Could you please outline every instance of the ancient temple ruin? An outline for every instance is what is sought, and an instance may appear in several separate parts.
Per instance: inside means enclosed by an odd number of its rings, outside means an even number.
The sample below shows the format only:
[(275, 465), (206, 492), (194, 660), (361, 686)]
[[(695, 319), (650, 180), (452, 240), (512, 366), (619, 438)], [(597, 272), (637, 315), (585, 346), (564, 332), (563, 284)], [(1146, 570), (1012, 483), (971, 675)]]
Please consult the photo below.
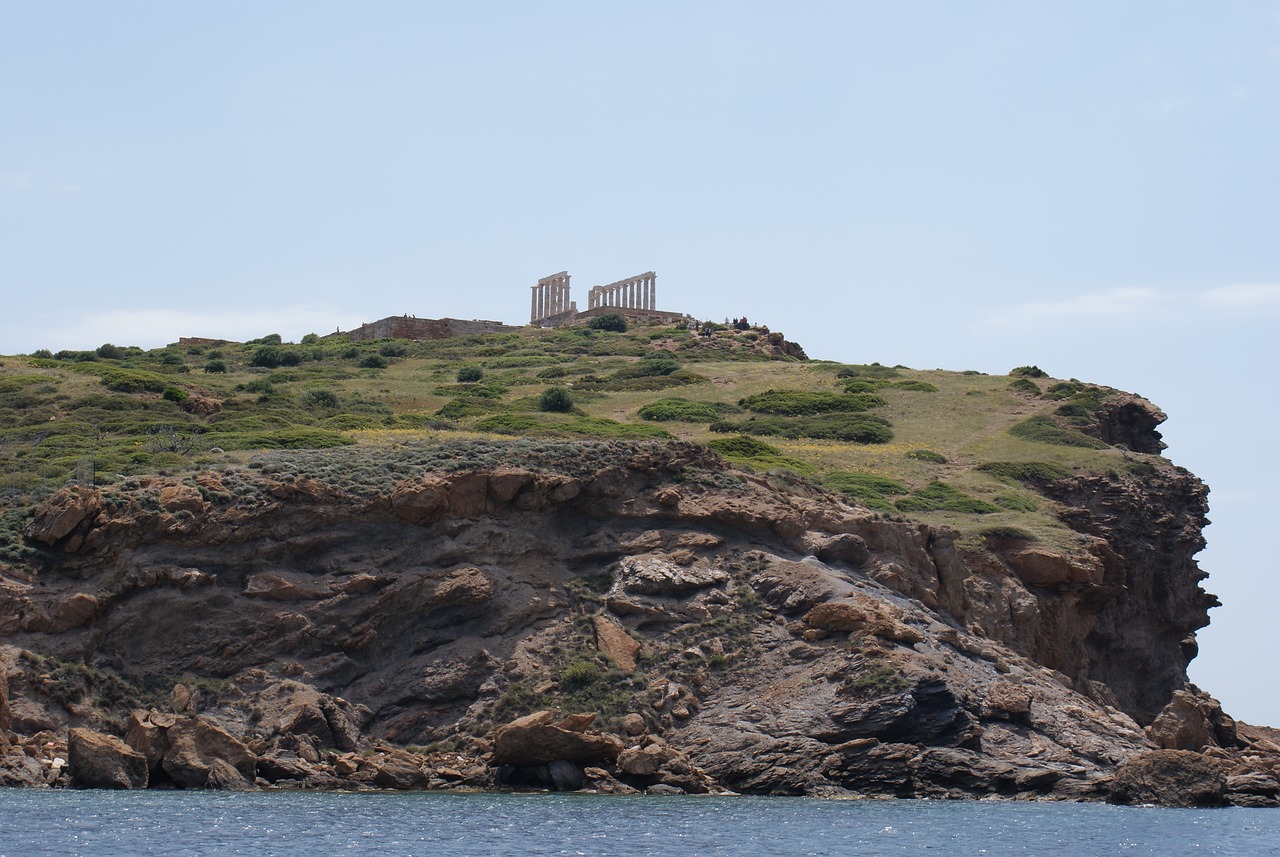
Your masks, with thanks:
[(530, 323), (537, 323), (541, 321), (577, 312), (576, 303), (570, 299), (570, 275), (566, 270), (555, 274), (541, 278), (532, 288), (531, 312)]
[(652, 310), (656, 308), (656, 274), (651, 271), (606, 285), (593, 287), (589, 292), (588, 309), (605, 306), (610, 307), (630, 308)]
[(582, 312), (578, 311), (576, 302), (570, 298), (570, 276), (567, 270), (541, 278), (532, 288), (530, 323), (544, 327), (562, 327), (588, 323), (593, 318), (607, 314), (620, 314), (634, 322), (641, 323), (655, 321), (674, 324), (685, 322), (688, 318), (683, 314), (656, 309), (656, 273), (650, 271), (611, 283), (592, 287), (588, 294), (588, 308)]

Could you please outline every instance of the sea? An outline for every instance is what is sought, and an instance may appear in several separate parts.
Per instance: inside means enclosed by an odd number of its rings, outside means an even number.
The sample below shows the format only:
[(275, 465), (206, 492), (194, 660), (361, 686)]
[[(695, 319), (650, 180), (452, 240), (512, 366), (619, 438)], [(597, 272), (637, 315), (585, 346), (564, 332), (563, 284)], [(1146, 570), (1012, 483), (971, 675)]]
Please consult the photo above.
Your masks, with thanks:
[(574, 794), (310, 793), (128, 792), (0, 789), (0, 857), (142, 855), (276, 856), (373, 855), (380, 857), (524, 855), (786, 855), (1085, 855), (1280, 855), (1280, 809), (1171, 809), (1040, 802), (882, 800), (828, 800), (772, 797), (600, 796)]

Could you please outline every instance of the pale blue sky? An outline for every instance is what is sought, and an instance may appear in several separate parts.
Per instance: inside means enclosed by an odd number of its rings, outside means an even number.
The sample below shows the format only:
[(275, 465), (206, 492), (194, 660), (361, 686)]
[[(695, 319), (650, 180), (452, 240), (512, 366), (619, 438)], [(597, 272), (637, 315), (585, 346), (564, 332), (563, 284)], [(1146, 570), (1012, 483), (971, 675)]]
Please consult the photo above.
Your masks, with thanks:
[(700, 3), (152, 2), (0, 2), (0, 354), (116, 343), (155, 346), (189, 334), (245, 339), (276, 331), (291, 339), (397, 313), (525, 321), (533, 281), (568, 268), (581, 303), (589, 286), (656, 269), (660, 307), (713, 317), (747, 314), (799, 340), (815, 358), (1002, 372), (1023, 364), (1148, 395), (1168, 412), (1169, 455), (1213, 486), (1207, 585), (1223, 598), (1191, 674), (1238, 718), (1279, 725), (1280, 577), (1268, 537), (1278, 515), (1274, 328), (1280, 317), (1280, 1)]

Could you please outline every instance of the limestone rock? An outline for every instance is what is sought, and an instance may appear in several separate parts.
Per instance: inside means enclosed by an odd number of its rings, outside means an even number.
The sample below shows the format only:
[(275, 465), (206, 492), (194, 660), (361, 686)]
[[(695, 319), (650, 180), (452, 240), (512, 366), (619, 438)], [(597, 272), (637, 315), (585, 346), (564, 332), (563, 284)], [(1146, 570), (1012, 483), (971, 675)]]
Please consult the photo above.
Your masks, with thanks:
[(84, 788), (129, 789), (147, 788), (148, 783), (148, 767), (146, 758), (119, 738), (82, 728), (72, 728), (69, 733), (68, 748), (68, 759), (75, 785)]
[(1235, 725), (1222, 711), (1219, 703), (1206, 695), (1200, 695), (1184, 690), (1174, 691), (1172, 699), (1146, 731), (1151, 740), (1163, 749), (1180, 750), (1201, 750), (1207, 747), (1234, 746), (1236, 742)]

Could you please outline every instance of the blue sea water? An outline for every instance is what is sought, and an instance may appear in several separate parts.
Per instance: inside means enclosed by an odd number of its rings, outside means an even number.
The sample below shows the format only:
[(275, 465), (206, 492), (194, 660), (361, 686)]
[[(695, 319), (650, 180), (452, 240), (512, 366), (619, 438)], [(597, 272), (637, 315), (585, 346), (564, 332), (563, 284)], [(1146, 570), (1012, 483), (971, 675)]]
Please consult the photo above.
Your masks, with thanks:
[(402, 855), (709, 855), (949, 855), (1280, 855), (1280, 809), (1177, 810), (1052, 803), (894, 801), (831, 801), (797, 798), (721, 797), (620, 797), (544, 794), (394, 794), (119, 792), (0, 790), (0, 857), (107, 855), (249, 855), (271, 857), (361, 854), (394, 857)]

